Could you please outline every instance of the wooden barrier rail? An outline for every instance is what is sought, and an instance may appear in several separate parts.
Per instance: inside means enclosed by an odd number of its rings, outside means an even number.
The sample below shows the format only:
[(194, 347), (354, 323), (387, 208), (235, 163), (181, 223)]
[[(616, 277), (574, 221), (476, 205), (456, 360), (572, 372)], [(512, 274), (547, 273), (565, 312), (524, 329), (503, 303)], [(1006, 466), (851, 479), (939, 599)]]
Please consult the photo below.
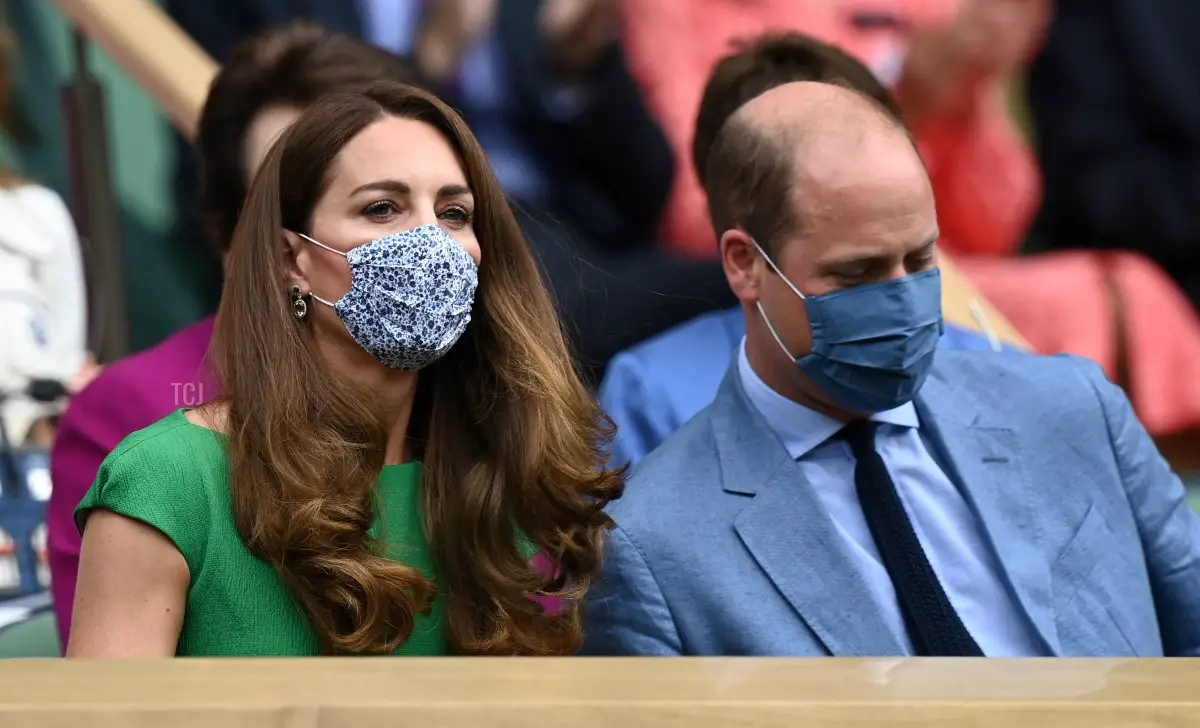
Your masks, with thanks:
[(721, 726), (821, 726), (860, 727), (887, 725), (957, 728), (967, 725), (1072, 728), (1119, 726), (1188, 726), (1200, 724), (1200, 660), (1045, 660), (674, 659), (349, 658), (345, 659), (114, 661), (37, 660), (0, 662), (0, 724), (8, 728), (167, 726), (238, 728), (364, 728), (433, 727), (578, 728), (705, 728)]
[(144, 0), (55, 0), (57, 5), (82, 31), (91, 41), (108, 53), (137, 84), (158, 103), (179, 130), (186, 136), (193, 137), (199, 116), (218, 65), (157, 6)]
[[(171, 19), (155, 6), (143, 0), (54, 0), (58, 5), (86, 34), (91, 40), (110, 54), (164, 109), (183, 134), (192, 135), (217, 66)], [(1028, 344), (1015, 328), (977, 292), (954, 265), (943, 257), (942, 265), (944, 314), (947, 322), (957, 327), (994, 336), (999, 340), (1021, 348), (1028, 348)]]

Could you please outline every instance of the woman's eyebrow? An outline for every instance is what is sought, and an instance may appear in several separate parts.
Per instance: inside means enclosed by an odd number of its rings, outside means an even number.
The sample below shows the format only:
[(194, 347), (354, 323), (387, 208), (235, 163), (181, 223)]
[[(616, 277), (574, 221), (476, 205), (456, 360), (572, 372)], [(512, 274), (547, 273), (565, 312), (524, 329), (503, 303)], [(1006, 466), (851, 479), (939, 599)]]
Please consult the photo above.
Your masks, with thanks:
[(350, 194), (351, 197), (365, 191), (378, 191), (389, 192), (400, 195), (404, 195), (410, 193), (410, 188), (408, 184), (397, 180), (385, 179), (364, 184), (354, 189)]

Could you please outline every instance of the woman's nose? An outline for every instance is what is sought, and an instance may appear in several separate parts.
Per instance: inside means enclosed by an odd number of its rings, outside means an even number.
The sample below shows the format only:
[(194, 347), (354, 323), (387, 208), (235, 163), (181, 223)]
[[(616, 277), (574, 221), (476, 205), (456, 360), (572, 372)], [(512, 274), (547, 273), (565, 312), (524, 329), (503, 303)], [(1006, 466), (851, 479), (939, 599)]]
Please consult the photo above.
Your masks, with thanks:
[(414, 208), (410, 221), (413, 228), (428, 225), (437, 225), (439, 222), (436, 212), (431, 205), (419, 205)]

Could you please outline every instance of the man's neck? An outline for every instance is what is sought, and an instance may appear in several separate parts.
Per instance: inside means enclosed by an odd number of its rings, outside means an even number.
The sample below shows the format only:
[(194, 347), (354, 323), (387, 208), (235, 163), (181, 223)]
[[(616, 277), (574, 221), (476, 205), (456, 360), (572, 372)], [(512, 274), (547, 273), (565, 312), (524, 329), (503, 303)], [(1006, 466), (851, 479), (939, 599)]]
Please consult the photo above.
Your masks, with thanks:
[(748, 363), (758, 377), (776, 393), (800, 405), (835, 419), (845, 422), (860, 418), (855, 414), (833, 405), (816, 393), (816, 388), (794, 362), (786, 357), (775, 340), (770, 335), (758, 336), (748, 328), (745, 344)]

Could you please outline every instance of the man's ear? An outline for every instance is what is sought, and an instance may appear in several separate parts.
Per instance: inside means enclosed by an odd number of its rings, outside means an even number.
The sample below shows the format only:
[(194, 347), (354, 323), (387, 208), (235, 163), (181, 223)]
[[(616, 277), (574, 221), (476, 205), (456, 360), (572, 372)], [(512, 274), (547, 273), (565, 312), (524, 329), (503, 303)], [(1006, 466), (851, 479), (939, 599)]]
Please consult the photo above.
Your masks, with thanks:
[(743, 230), (735, 228), (726, 231), (720, 236), (719, 244), (721, 260), (727, 280), (733, 293), (740, 301), (752, 303), (759, 299), (759, 279), (761, 266), (758, 262), (761, 257), (751, 236)]

